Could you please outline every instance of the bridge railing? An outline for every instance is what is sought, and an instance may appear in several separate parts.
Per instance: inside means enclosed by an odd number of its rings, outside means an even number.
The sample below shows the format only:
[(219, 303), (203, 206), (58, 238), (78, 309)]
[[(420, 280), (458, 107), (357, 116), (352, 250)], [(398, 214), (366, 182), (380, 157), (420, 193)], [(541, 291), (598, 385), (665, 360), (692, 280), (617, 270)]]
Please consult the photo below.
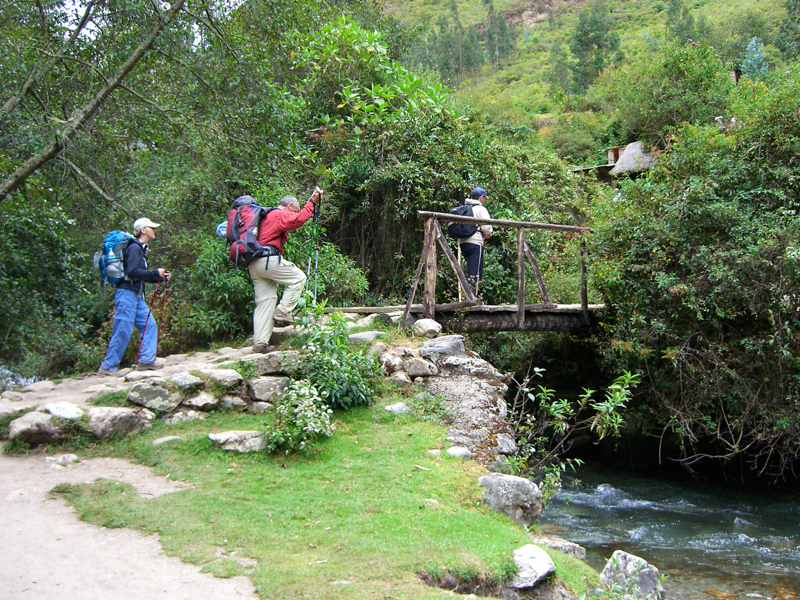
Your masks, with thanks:
[[(516, 230), (518, 279), (517, 302), (517, 314), (518, 324), (521, 329), (525, 319), (525, 260), (530, 264), (545, 306), (554, 306), (546, 287), (540, 268), (524, 237), (526, 231), (535, 229), (557, 232), (567, 232), (583, 234), (589, 232), (588, 228), (567, 225), (470, 217), (427, 211), (418, 211), (418, 217), (425, 222), (425, 240), (420, 260), (413, 279), (409, 295), (401, 321), (406, 324), (424, 266), (425, 274), (423, 297), (423, 317), (434, 318), (436, 309), (451, 309), (474, 306), (481, 304), (446, 239), (439, 224), (440, 221), (466, 223), (504, 228), (512, 228)], [(435, 305), (437, 265), (436, 243), (438, 243), (456, 275), (466, 301), (439, 305)], [(586, 253), (585, 241), (582, 241), (580, 255), (580, 287), (581, 309), (584, 317), (588, 319), (588, 308), (585, 261)]]

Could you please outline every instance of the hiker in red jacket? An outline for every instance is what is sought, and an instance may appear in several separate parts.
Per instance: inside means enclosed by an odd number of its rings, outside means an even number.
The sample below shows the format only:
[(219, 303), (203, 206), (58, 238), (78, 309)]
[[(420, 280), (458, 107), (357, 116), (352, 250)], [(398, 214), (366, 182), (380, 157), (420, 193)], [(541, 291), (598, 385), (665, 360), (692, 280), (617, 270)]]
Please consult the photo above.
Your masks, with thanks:
[[(274, 349), (269, 343), (272, 333), (275, 320), (289, 322), (293, 322), (292, 312), (300, 299), (307, 276), (293, 263), (283, 258), (284, 247), (288, 237), (288, 232), (299, 228), (313, 215), (315, 204), (319, 202), (323, 192), (317, 186), (310, 199), (302, 209), (294, 196), (288, 195), (282, 198), (277, 209), (269, 212), (263, 219), (258, 236), (258, 242), (263, 246), (271, 246), (275, 251), (275, 255), (262, 257), (250, 263), (248, 268), (254, 286), (256, 305), (253, 318), (254, 324), (253, 348), (255, 352), (268, 352)], [(277, 287), (279, 283), (286, 285), (279, 305), (277, 303)]]

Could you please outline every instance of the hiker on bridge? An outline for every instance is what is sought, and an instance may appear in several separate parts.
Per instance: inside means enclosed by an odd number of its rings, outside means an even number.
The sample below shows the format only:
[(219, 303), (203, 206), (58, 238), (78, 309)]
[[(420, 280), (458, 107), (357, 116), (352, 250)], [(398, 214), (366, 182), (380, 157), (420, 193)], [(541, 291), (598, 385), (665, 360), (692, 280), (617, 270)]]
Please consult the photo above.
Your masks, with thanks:
[[(254, 287), (256, 306), (253, 317), (254, 327), (253, 348), (255, 352), (265, 353), (274, 349), (269, 343), (275, 321), (293, 322), (292, 312), (298, 303), (307, 277), (300, 268), (282, 257), (288, 237), (288, 232), (299, 228), (313, 216), (315, 205), (321, 201), (323, 191), (317, 186), (310, 199), (302, 209), (294, 196), (288, 195), (282, 198), (277, 209), (267, 213), (261, 224), (258, 235), (259, 244), (273, 248), (275, 254), (263, 256), (251, 262), (248, 268)], [(279, 283), (286, 285), (279, 305), (277, 303), (277, 288)]]
[(118, 376), (118, 366), (124, 355), (131, 337), (134, 325), (139, 330), (142, 340), (137, 360), (137, 369), (142, 370), (159, 369), (162, 365), (156, 363), (158, 328), (145, 299), (145, 282), (158, 283), (171, 280), (171, 273), (163, 268), (147, 269), (146, 255), (149, 249), (148, 245), (156, 236), (156, 230), (160, 225), (147, 218), (140, 218), (135, 221), (133, 227), (133, 237), (124, 250), (124, 267), (125, 277), (117, 285), (115, 296), (115, 314), (111, 337), (106, 355), (97, 373), (113, 376)]
[[(484, 254), (483, 250), (484, 240), (490, 238), (493, 230), (492, 225), (480, 225), (475, 233), (469, 237), (458, 240), (462, 254), (466, 260), (468, 278), (476, 294), (478, 290), (478, 282), (482, 278), (484, 269)], [(472, 216), (476, 218), (487, 219), (491, 218), (484, 204), (488, 195), (482, 187), (477, 187), (472, 190), (469, 198), (464, 203), (472, 208)]]

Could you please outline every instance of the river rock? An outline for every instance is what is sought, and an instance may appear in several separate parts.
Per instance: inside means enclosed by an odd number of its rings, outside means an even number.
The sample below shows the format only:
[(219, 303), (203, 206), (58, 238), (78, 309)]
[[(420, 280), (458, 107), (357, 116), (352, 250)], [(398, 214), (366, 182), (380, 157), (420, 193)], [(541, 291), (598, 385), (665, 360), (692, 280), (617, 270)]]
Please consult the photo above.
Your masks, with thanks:
[(665, 590), (660, 580), (658, 569), (641, 558), (617, 549), (607, 562), (601, 574), (601, 579), (608, 585), (612, 585), (621, 590), (621, 594), (628, 594), (636, 598), (645, 598), (655, 600), (662, 598)]
[(151, 422), (155, 417), (154, 413), (149, 410), (139, 408), (135, 409), (120, 407), (98, 407), (89, 409), (89, 418), (88, 429), (96, 437), (100, 439), (106, 439), (113, 436), (122, 437), (132, 433), (138, 433), (152, 428)]
[(10, 422), (9, 427), (9, 440), (19, 439), (31, 445), (36, 445), (62, 439), (64, 435), (64, 431), (60, 428), (53, 415), (47, 413), (34, 411), (26, 414), (21, 417)]
[(542, 496), (540, 489), (536, 484), (527, 479), (519, 477), (497, 473), (493, 473), (480, 478), (479, 483), (484, 491), (484, 501), (493, 509), (506, 514), (513, 520), (521, 525), (528, 526), (532, 525), (541, 513), (543, 509)]
[(266, 438), (264, 434), (258, 431), (250, 431), (234, 430), (213, 434), (209, 434), (209, 437), (214, 444), (223, 450), (244, 453), (263, 451), (266, 447)]
[(127, 400), (133, 403), (158, 412), (171, 412), (183, 401), (183, 394), (179, 391), (175, 385), (161, 378), (157, 377), (133, 385), (128, 392), (127, 396)]
[(48, 413), (56, 417), (67, 420), (78, 420), (83, 417), (84, 413), (83, 409), (69, 402), (57, 402), (53, 403), (48, 403), (37, 408), (35, 411)]
[(170, 376), (167, 380), (173, 383), (186, 395), (191, 395), (200, 390), (205, 386), (205, 382), (200, 378), (193, 375), (187, 372), (179, 372)]
[(427, 342), (420, 348), (419, 352), (420, 356), (427, 358), (438, 364), (440, 356), (455, 355), (459, 355), (465, 353), (465, 344), (464, 337), (460, 335), (450, 335), (448, 336), (443, 336)]
[(413, 330), (415, 334), (421, 337), (434, 338), (442, 331), (442, 326), (436, 320), (424, 318), (415, 322), (413, 326)]
[(221, 369), (205, 369), (198, 371), (203, 375), (209, 378), (211, 381), (221, 385), (226, 390), (232, 390), (241, 384), (244, 380), (242, 376), (236, 371), (232, 369)]
[(297, 351), (282, 351), (278, 352), (272, 352), (262, 355), (258, 355), (247, 359), (255, 364), (256, 368), (256, 374), (260, 376), (267, 375), (282, 374), (287, 375), (298, 369), (300, 364), (300, 353)]
[(379, 356), (388, 350), (388, 346), (384, 343), (380, 341), (377, 341), (372, 344), (367, 352), (367, 356)]
[(215, 409), (219, 405), (219, 400), (211, 394), (205, 391), (201, 391), (190, 398), (183, 400), (182, 405), (184, 406), (202, 411), (210, 411)]
[(541, 546), (545, 546), (564, 553), (569, 554), (581, 560), (585, 560), (586, 556), (586, 549), (577, 544), (556, 536), (544, 535), (529, 532), (528, 537), (533, 543)]
[(290, 378), (286, 377), (270, 376), (249, 379), (247, 383), (250, 396), (253, 401), (273, 403), (283, 396), (291, 382)]
[(546, 551), (532, 544), (529, 544), (514, 551), (514, 560), (518, 568), (517, 576), (508, 584), (508, 587), (519, 589), (529, 588), (533, 587), (548, 575), (556, 571), (555, 565)]

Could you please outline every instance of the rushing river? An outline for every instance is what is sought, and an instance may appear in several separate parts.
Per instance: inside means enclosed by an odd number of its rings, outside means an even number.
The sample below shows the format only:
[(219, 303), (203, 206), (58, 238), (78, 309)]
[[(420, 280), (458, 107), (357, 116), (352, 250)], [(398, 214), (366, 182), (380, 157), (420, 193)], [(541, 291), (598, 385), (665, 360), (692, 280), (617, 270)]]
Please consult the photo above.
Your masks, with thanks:
[(766, 598), (778, 600), (800, 597), (800, 493), (789, 495), (735, 491), (716, 485), (658, 479), (630, 472), (583, 467), (574, 475), (579, 481), (566, 478), (562, 491), (552, 499), (538, 522), (543, 532), (563, 537), (586, 547), (588, 564), (600, 571), (614, 550), (620, 549), (644, 558), (669, 577), (664, 582), (668, 598), (683, 600), (718, 598)]

